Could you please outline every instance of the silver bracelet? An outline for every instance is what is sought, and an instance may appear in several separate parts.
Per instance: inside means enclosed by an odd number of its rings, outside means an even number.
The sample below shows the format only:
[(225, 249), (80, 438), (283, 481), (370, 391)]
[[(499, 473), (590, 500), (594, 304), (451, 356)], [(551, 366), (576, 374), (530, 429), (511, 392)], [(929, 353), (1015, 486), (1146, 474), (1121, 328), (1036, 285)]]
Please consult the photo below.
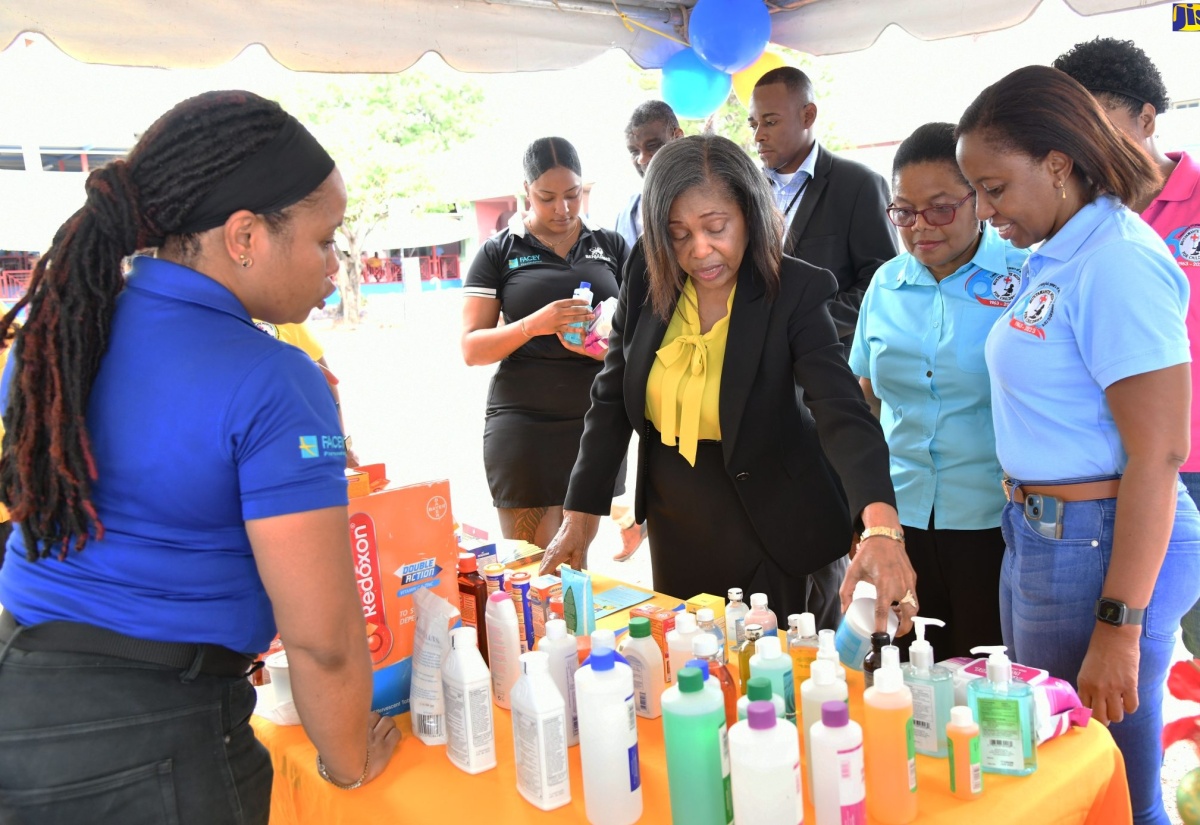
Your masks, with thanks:
[(317, 755), (316, 760), (318, 773), (321, 778), (330, 784), (339, 789), (347, 791), (354, 790), (362, 786), (365, 781), (369, 771), (371, 754), (368, 746), (366, 761), (362, 774), (355, 782), (348, 784), (343, 784), (338, 782), (329, 776), (319, 753)]

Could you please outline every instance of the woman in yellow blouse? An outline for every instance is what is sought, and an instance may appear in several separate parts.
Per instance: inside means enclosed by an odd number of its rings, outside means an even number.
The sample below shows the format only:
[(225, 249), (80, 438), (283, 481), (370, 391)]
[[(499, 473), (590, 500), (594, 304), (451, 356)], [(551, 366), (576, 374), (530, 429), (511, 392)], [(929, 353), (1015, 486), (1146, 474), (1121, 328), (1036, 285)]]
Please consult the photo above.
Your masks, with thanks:
[[(582, 566), (633, 429), (641, 435), (635, 510), (649, 528), (655, 589), (683, 598), (739, 586), (746, 592), (766, 592), (777, 615), (811, 609), (822, 626), (832, 626), (858, 580), (872, 580), (880, 592), (878, 623), (886, 620), (887, 606), (898, 601), (904, 628), (916, 610), (915, 577), (906, 557), (889, 474), (887, 446), (845, 361), (828, 308), (837, 286), (829, 272), (781, 255), (782, 223), (760, 171), (734, 143), (712, 135), (677, 140), (661, 149), (647, 172), (643, 202), (644, 236), (629, 260), (604, 367), (592, 387), (592, 403), (566, 500), (563, 526), (548, 549), (542, 571), (554, 571), (560, 563)], [(855, 529), (865, 533), (848, 574), (843, 559)]]

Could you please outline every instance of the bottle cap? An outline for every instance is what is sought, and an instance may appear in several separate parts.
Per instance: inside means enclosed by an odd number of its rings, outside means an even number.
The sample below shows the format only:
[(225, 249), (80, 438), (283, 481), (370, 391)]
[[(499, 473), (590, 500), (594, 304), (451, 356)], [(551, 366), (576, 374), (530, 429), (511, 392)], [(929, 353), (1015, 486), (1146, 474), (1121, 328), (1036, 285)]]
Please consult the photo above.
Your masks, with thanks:
[(756, 624), (748, 624), (744, 626), (745, 638), (749, 640), (760, 640), (763, 636), (763, 626)]
[(730, 601), (741, 601), (743, 597), (743, 592), (741, 588), (730, 588), (727, 593), (727, 596)]
[(698, 627), (695, 615), (685, 611), (677, 614), (676, 619), (675, 630), (683, 635), (689, 635), (695, 632)]
[(847, 725), (849, 721), (849, 709), (846, 702), (833, 700), (822, 703), (821, 708), (821, 722), (827, 727), (843, 727)]
[(716, 655), (719, 648), (719, 644), (715, 636), (710, 633), (705, 632), (699, 633), (692, 637), (692, 652), (695, 657), (711, 657)]
[(780, 658), (782, 654), (781, 644), (778, 636), (764, 636), (756, 642), (756, 654), (766, 659), (773, 659)]
[(511, 603), (511, 595), (506, 591), (498, 591), (489, 595), (489, 602), (496, 603), (508, 602)]
[(899, 691), (904, 687), (903, 678), (903, 674), (898, 666), (885, 666), (875, 671), (874, 680), (874, 690), (885, 693), (894, 693)]
[(818, 659), (812, 662), (811, 669), (811, 678), (815, 685), (822, 686), (832, 685), (836, 680), (835, 662), (825, 659)]
[(919, 671), (928, 671), (933, 665), (934, 661), (932, 644), (925, 639), (926, 627), (931, 624), (941, 627), (946, 626), (943, 621), (931, 618), (918, 617), (913, 617), (916, 640), (910, 644), (909, 653), (909, 662)]
[(747, 721), (751, 729), (760, 730), (773, 728), (776, 724), (775, 708), (771, 701), (751, 701), (747, 707)]
[(969, 706), (954, 706), (951, 708), (950, 723), (956, 727), (969, 727), (975, 724), (973, 712)]
[(478, 559), (473, 553), (467, 552), (460, 552), (458, 555), (458, 569), (460, 573), (476, 572), (478, 569)]
[(615, 632), (610, 629), (597, 629), (590, 634), (591, 642), (591, 650), (593, 654), (599, 650), (608, 650), (612, 651), (616, 649)]
[(696, 611), (696, 618), (698, 623), (705, 622), (710, 622), (714, 621), (714, 611), (710, 608), (701, 608)]
[(529, 674), (548, 672), (549, 668), (549, 658), (548, 654), (542, 651), (529, 651), (520, 655), (519, 659), (521, 666), (522, 673)]
[(452, 630), (450, 635), (451, 639), (451, 648), (457, 650), (463, 650), (478, 646), (476, 627), (464, 626)]
[(545, 637), (554, 640), (564, 638), (567, 634), (567, 630), (565, 621), (561, 619), (551, 619), (546, 622), (545, 627)]
[(694, 693), (702, 691), (704, 681), (707, 677), (707, 668), (702, 670), (689, 664), (678, 672), (676, 679), (679, 689), (681, 693)]
[(590, 282), (580, 282), (580, 289), (590, 289), (590, 285), (591, 286)]
[[(651, 636), (651, 625), (649, 619), (645, 617), (633, 617), (629, 623), (629, 634), (630, 638), (646, 638)], [(547, 630), (549, 627), (549, 623), (547, 623)]]
[(760, 676), (756, 676), (747, 681), (747, 691), (746, 695), (751, 702), (758, 701), (771, 701), (772, 691), (770, 680), (766, 677)]
[(882, 666), (886, 668), (894, 668), (899, 671), (900, 664), (899, 653), (899, 647), (889, 644), (881, 648), (881, 658)]
[(695, 658), (687, 661), (686, 667), (692, 667), (700, 671), (702, 675), (702, 681), (707, 681), (710, 675), (709, 664), (707, 660)]
[(971, 649), (971, 654), (989, 653), (986, 671), (988, 680), (994, 684), (1008, 683), (1012, 681), (1012, 667), (1010, 659), (1006, 655), (1007, 647), (1003, 645), (996, 646), (978, 646)]
[(813, 613), (806, 612), (801, 614), (798, 627), (798, 635), (803, 638), (813, 637), (817, 635), (815, 623), (815, 617)]
[(614, 669), (615, 653), (612, 649), (602, 649), (600, 650), (593, 650), (590, 656), (589, 665), (593, 671), (610, 671)]
[(818, 637), (819, 651), (823, 653), (831, 653), (835, 656), (837, 655), (836, 648), (836, 631), (829, 629), (823, 629), (818, 632)]
[(750, 598), (750, 603), (752, 608), (766, 608), (768, 603), (768, 596), (764, 593), (753, 593)]
[(800, 620), (800, 614), (789, 614), (787, 617), (788, 625), (789, 629), (798, 629)]

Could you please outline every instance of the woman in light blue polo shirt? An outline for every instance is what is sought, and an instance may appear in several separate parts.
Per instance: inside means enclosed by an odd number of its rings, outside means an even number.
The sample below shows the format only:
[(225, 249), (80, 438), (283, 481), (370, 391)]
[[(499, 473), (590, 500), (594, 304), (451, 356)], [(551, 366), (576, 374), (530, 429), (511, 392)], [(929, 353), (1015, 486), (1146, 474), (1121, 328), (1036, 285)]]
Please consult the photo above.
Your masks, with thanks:
[(1004, 544), (999, 527), (1004, 500), (991, 420), (990, 385), (982, 351), (988, 331), (1015, 294), (1027, 252), (1013, 247), (974, 217), (973, 192), (957, 166), (953, 124), (931, 122), (920, 127), (898, 147), (893, 163), (893, 200), (887, 211), (907, 251), (881, 266), (864, 296), (850, 359), (851, 369), (859, 376), (865, 396), (881, 420), (891, 454), (890, 467), (908, 554), (916, 574), (922, 615), (946, 621), (945, 630), (930, 625), (926, 637), (940, 656), (968, 655), (973, 645), (1000, 644), (999, 583)]
[(1114, 128), (1088, 91), (1061, 71), (1038, 66), (1019, 69), (984, 91), (964, 112), (957, 129), (959, 165), (977, 193), (977, 214), (1020, 248), (1042, 243), (1026, 264), (1018, 295), (990, 332), (987, 347), (998, 453), (1011, 497), (1001, 520), (1007, 546), (1002, 572), (1001, 606), (1004, 637), (1014, 660), (1071, 680), (1097, 720), (1108, 725), (1125, 758), (1135, 822), (1167, 825), (1160, 785), (1163, 685), (1180, 618), (1200, 595), (1200, 518), (1177, 473), (1189, 450), (1189, 343), (1185, 325), (1188, 283), (1156, 233), (1124, 204), (1139, 202), (1160, 183), (1152, 160), (1128, 137)]

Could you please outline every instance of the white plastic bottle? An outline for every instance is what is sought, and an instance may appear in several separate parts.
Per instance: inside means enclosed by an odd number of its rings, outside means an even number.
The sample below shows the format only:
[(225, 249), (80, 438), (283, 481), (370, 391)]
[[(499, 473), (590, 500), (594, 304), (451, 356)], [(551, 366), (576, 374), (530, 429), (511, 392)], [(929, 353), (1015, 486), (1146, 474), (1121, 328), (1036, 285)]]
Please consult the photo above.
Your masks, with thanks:
[(791, 658), (783, 653), (781, 646), (781, 636), (765, 636), (757, 643), (756, 652), (750, 659), (750, 677), (765, 676), (771, 680), (773, 692), (783, 696), (785, 707), (785, 718), (794, 723), (796, 716), (796, 706), (792, 662)]
[(801, 712), (800, 729), (803, 735), (804, 749), (808, 770), (809, 788), (813, 787), (814, 777), (812, 769), (814, 759), (811, 742), (811, 730), (813, 725), (822, 719), (822, 706), (828, 701), (838, 701), (847, 704), (849, 697), (847, 683), (836, 678), (834, 671), (835, 666), (833, 662), (825, 659), (818, 659), (812, 663), (810, 678), (801, 684), (800, 708)]
[(485, 614), (493, 694), (496, 704), (503, 708), (510, 708), (510, 694), (512, 687), (519, 675), (519, 657), (521, 653), (521, 646), (518, 621), (511, 596), (507, 591), (490, 594)]
[(620, 644), (620, 651), (633, 672), (635, 695), (635, 706), (637, 714), (643, 718), (654, 719), (661, 716), (661, 698), (665, 687), (665, 666), (660, 646), (652, 637), (649, 618), (635, 617), (629, 621), (629, 632)]
[[(584, 338), (588, 325), (584, 322), (573, 322), (569, 325), (570, 329), (563, 336), (568, 342), (580, 346), (584, 343)], [(592, 305), (593, 296), (589, 282), (581, 282), (578, 288), (575, 289), (572, 297), (575, 299), (582, 299), (587, 301), (589, 307)]]
[(760, 624), (763, 628), (764, 637), (778, 635), (778, 621), (776, 615), (768, 606), (768, 596), (764, 593), (753, 593), (750, 598), (751, 609), (745, 620), (747, 624)]
[(618, 649), (615, 633), (612, 629), (604, 628), (599, 628), (591, 632), (589, 654), (583, 661), (581, 666), (586, 666), (589, 662), (591, 653), (600, 650), (609, 650), (616, 651), (615, 661), (629, 664), (623, 655)]
[(580, 752), (586, 817), (592, 825), (631, 825), (641, 817), (643, 808), (632, 672), (629, 666), (615, 661), (614, 651), (600, 651), (593, 655), (588, 666), (581, 667), (576, 675), (576, 691), (580, 730)]
[(549, 673), (549, 657), (545, 652), (533, 651), (520, 655), (522, 674), (512, 689), (512, 724), (518, 792), (540, 810), (552, 810), (569, 803), (571, 799), (566, 737), (566, 704)]
[(460, 627), (450, 632), (451, 650), (443, 666), (442, 676), (447, 725), (447, 756), (455, 766), (471, 775), (496, 767), (495, 735), (491, 697), (491, 675), (477, 647), (477, 633), (474, 627)]
[(729, 601), (725, 610), (725, 616), (726, 630), (725, 634), (727, 662), (736, 661), (737, 653), (745, 639), (744, 629), (745, 625), (745, 616), (749, 612), (749, 608), (743, 600), (743, 591), (739, 588), (730, 588), (727, 593)]
[(718, 661), (722, 664), (728, 663), (724, 631), (715, 621), (713, 610), (709, 608), (699, 608), (696, 613), (698, 632), (712, 634), (718, 641)]
[(809, 760), (811, 780), (810, 789), (815, 811), (816, 825), (842, 825), (846, 823), (865, 823), (867, 819), (865, 800), (865, 778), (862, 727), (849, 719), (849, 706), (843, 701), (831, 701), (822, 705), (822, 717), (813, 726), (811, 732), (812, 750)]
[(836, 647), (836, 631), (829, 629), (823, 629), (818, 632), (818, 648), (817, 659), (829, 661), (835, 665), (834, 674), (839, 681), (846, 682), (846, 671)]
[(699, 631), (695, 615), (685, 611), (677, 614), (675, 622), (675, 629), (668, 632), (666, 636), (668, 650), (670, 669), (672, 673), (677, 673), (692, 657), (692, 639)]
[(785, 719), (776, 719), (772, 703), (763, 701), (750, 702), (746, 719), (738, 722), (729, 730), (729, 743), (732, 772), (733, 802), (736, 822), (757, 825), (802, 825), (804, 817), (800, 775), (800, 755), (796, 726)]
[(578, 745), (578, 718), (574, 685), (576, 671), (579, 667), (577, 640), (567, 633), (565, 620), (553, 619), (546, 622), (546, 635), (537, 641), (537, 650), (547, 653), (549, 664), (549, 672), (555, 684), (565, 701), (567, 710), (566, 733), (568, 746)]

